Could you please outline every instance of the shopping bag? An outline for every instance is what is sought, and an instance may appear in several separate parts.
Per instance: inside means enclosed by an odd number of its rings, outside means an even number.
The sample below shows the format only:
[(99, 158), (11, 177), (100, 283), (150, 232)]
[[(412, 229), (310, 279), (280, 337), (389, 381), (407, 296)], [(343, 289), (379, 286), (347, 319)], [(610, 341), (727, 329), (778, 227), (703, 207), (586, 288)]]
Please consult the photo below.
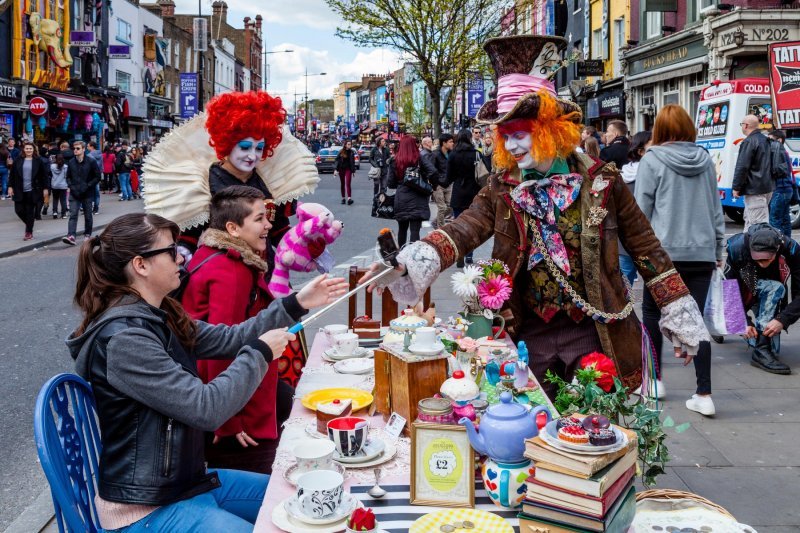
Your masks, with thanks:
[(737, 335), (746, 333), (747, 324), (746, 317), (737, 280), (726, 280), (722, 269), (717, 269), (713, 274), (704, 309), (704, 320), (710, 335)]

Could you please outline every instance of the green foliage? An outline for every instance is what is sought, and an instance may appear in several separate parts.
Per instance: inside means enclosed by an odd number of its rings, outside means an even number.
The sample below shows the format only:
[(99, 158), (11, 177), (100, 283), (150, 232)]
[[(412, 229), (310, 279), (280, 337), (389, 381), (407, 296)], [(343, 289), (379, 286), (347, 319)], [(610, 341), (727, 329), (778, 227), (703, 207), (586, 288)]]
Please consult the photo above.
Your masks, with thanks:
[(546, 376), (547, 381), (557, 386), (558, 390), (553, 404), (563, 417), (574, 413), (587, 414), (600, 414), (635, 432), (638, 437), (638, 453), (642, 466), (642, 481), (645, 486), (650, 487), (655, 485), (657, 476), (665, 473), (665, 467), (669, 459), (669, 453), (665, 441), (667, 435), (663, 429), (674, 427), (677, 434), (685, 431), (690, 426), (687, 422), (676, 427), (673, 419), (667, 416), (662, 423), (660, 417), (661, 411), (654, 408), (651, 402), (639, 396), (637, 402), (631, 402), (626, 388), (618, 378), (614, 376), (614, 390), (606, 394), (595, 382), (597, 372), (590, 368), (576, 370), (576, 382), (568, 383), (548, 370)]

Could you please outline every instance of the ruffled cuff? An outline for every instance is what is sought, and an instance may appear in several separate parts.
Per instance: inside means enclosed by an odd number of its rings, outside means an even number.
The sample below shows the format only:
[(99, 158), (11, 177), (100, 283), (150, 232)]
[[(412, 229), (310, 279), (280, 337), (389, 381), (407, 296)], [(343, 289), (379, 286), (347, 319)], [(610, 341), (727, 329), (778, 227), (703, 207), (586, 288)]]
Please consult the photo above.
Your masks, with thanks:
[(440, 273), (441, 262), (436, 250), (431, 246), (421, 241), (417, 241), (403, 248), (397, 256), (398, 262), (406, 267), (407, 275), (389, 284), (388, 286), (396, 302), (405, 305), (414, 305), (420, 301), (428, 287), (433, 283)]
[(696, 355), (699, 347), (699, 343), (705, 341), (711, 341), (700, 311), (695, 301), (691, 296), (687, 295), (679, 298), (661, 308), (662, 317), (659, 323), (660, 331), (672, 342), (674, 347), (681, 347), (690, 355)]

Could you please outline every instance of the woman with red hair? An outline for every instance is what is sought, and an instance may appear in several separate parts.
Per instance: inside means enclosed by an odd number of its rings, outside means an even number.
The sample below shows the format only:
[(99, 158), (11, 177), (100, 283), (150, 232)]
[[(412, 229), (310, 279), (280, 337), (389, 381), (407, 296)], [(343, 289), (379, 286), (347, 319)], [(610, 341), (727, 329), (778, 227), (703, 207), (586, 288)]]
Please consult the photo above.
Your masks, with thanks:
[[(411, 136), (406, 136), (401, 139), (393, 164), (389, 165), (388, 178), (388, 188), (396, 188), (395, 201), (395, 218), (399, 225), (398, 238), (398, 244), (402, 247), (407, 241), (407, 236), (410, 229), (410, 242), (419, 241), (422, 222), (430, 218), (429, 198), (431, 194), (424, 194), (408, 185), (406, 181), (406, 173), (420, 172), (420, 156), (415, 137)], [(424, 175), (421, 179), (427, 179)]]

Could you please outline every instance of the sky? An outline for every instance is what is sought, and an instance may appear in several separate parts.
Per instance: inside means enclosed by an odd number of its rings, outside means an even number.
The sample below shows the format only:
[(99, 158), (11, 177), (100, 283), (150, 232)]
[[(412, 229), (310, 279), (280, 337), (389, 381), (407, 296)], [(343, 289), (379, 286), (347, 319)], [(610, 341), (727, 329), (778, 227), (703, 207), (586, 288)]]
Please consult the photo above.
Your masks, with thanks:
[[(342, 81), (360, 81), (362, 74), (372, 73), (383, 74), (398, 69), (401, 65), (397, 51), (386, 49), (359, 48), (335, 35), (337, 25), (343, 22), (330, 10), (324, 0), (226, 0), (228, 7), (227, 22), (235, 27), (243, 27), (243, 17), (248, 16), (252, 19), (259, 13), (263, 18), (262, 34), (267, 51), (290, 50), (294, 52), (270, 54), (266, 56), (270, 67), (269, 93), (282, 97), (287, 110), (294, 106), (295, 92), (299, 103), (305, 90), (305, 73), (314, 74), (325, 72), (326, 76), (308, 76), (309, 99), (332, 98), (334, 88)], [(176, 13), (197, 13), (197, 3), (192, 0), (176, 0)], [(211, 0), (202, 0), (203, 15), (211, 13)]]

